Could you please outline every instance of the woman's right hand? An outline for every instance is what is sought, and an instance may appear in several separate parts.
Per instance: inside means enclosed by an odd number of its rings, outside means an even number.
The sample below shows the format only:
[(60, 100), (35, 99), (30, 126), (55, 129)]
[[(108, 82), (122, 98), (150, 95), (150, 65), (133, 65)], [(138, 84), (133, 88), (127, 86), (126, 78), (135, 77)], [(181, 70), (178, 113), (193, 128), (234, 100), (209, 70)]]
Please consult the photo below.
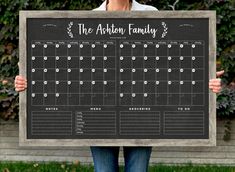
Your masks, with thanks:
[(26, 78), (25, 78), (22, 76), (19, 75), (15, 77), (15, 83), (14, 81), (15, 89), (18, 93), (19, 92), (24, 91), (27, 87), (27, 82)]

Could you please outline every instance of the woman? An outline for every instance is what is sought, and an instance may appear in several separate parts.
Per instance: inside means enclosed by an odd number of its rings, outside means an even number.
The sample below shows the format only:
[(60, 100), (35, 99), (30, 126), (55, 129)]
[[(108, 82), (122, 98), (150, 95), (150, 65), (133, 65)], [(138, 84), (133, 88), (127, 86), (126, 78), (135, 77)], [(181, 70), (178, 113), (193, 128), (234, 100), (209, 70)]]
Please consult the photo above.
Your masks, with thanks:
[[(94, 162), (95, 170), (97, 172), (118, 172), (119, 165), (118, 164), (119, 151), (119, 147), (100, 147), (96, 146), (91, 148), (91, 150)], [(148, 172), (148, 166), (152, 148), (150, 147), (123, 147), (124, 156), (125, 162), (125, 172)], [(156, 8), (148, 5), (143, 5), (138, 3), (134, 0), (108, 0), (104, 2), (99, 8), (93, 10), (100, 11), (133, 11), (135, 10), (140, 11), (146, 11), (157, 10)], [(17, 76), (15, 79), (15, 85), (16, 91), (24, 91), (27, 87), (27, 82), (25, 78), (21, 76)], [(212, 79), (209, 83), (209, 87), (213, 92), (218, 93), (221, 88), (221, 84), (220, 79)], [(221, 72), (217, 72), (217, 76), (223, 75), (223, 71), (219, 71)]]

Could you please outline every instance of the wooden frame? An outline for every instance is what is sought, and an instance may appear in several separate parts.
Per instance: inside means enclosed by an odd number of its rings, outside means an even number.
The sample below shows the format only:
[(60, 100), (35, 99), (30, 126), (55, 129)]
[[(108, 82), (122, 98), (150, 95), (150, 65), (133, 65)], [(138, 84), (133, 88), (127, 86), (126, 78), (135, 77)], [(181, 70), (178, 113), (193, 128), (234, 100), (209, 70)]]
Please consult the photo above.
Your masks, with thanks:
[[(216, 17), (215, 12), (211, 11), (170, 11), (156, 12), (152, 11), (146, 12), (109, 12), (87, 11), (20, 11), (20, 24), (19, 28), (20, 32), (19, 38), (20, 60), (19, 66), (20, 70), (20, 75), (27, 77), (26, 66), (26, 31), (27, 33), (26, 20), (28, 18), (97, 18), (106, 18), (108, 14), (109, 18), (139, 18), (137, 17), (146, 18), (209, 18), (209, 58), (210, 56), (209, 65), (209, 79), (216, 77)], [(26, 111), (27, 107), (26, 97), (26, 92), (21, 92), (20, 95), (20, 113), (19, 111), (20, 119), (19, 136), (20, 146), (86, 146), (90, 145), (97, 146), (162, 146), (216, 146), (216, 95), (210, 91), (209, 98), (209, 139), (140, 139), (95, 139), (72, 139), (27, 139), (27, 125), (26, 121), (27, 117)]]

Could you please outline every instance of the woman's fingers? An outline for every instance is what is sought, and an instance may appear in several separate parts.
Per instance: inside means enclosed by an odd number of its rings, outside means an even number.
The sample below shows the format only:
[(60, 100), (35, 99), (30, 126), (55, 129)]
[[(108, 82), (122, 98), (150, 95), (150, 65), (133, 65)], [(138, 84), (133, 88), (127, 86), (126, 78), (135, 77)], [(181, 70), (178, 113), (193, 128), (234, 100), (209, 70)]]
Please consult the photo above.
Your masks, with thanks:
[(28, 85), (26, 84), (17, 84), (16, 82), (15, 86), (20, 87), (26, 87)]
[(17, 80), (16, 78), (15, 83), (15, 84), (19, 84), (19, 85), (27, 83), (24, 81), (26, 80)]
[(25, 90), (25, 88), (15, 88), (15, 91), (20, 92)]
[(215, 79), (211, 79), (209, 83), (209, 89), (210, 89), (215, 93), (219, 93), (220, 92), (222, 87), (221, 84), (221, 79), (219, 78)]
[(218, 93), (222, 90), (220, 89), (213, 89), (212, 91), (215, 93)]
[(22, 81), (26, 81), (26, 80), (23, 76), (17, 75), (15, 78), (15, 80), (20, 81), (18, 80)]
[[(217, 79), (211, 79), (209, 82), (209, 89), (210, 89), (215, 93), (219, 93), (220, 92), (222, 88), (221, 79), (219, 78), (215, 78)], [(224, 70), (216, 72), (216, 76), (219, 77), (223, 75), (224, 74)]]
[(15, 89), (17, 91), (22, 91), (26, 89), (26, 86), (16, 86)]
[(14, 84), (15, 86), (15, 90), (18, 91), (24, 91), (27, 87), (27, 81), (24, 77), (17, 75), (19, 76), (16, 76)]
[(213, 86), (221, 86), (221, 79), (219, 78), (215, 79), (211, 79), (209, 83), (209, 87), (210, 85)]
[(15, 83), (15, 85), (26, 85), (25, 81), (16, 80)]
[(223, 75), (224, 74), (224, 70), (216, 72), (216, 76), (219, 77)]

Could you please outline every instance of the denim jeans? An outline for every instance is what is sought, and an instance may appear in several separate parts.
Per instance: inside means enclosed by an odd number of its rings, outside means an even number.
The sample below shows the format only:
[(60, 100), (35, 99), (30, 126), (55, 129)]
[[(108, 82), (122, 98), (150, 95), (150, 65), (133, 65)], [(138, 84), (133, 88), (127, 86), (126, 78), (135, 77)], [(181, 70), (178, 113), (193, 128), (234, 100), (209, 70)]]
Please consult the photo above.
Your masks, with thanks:
[[(91, 150), (93, 158), (95, 170), (95, 172), (118, 172), (119, 170), (118, 160), (119, 154), (119, 147), (101, 147), (93, 146), (95, 147), (91, 147)], [(148, 166), (151, 153), (152, 149), (152, 147), (123, 147), (124, 156), (125, 164), (125, 172), (147, 172), (148, 170)]]

